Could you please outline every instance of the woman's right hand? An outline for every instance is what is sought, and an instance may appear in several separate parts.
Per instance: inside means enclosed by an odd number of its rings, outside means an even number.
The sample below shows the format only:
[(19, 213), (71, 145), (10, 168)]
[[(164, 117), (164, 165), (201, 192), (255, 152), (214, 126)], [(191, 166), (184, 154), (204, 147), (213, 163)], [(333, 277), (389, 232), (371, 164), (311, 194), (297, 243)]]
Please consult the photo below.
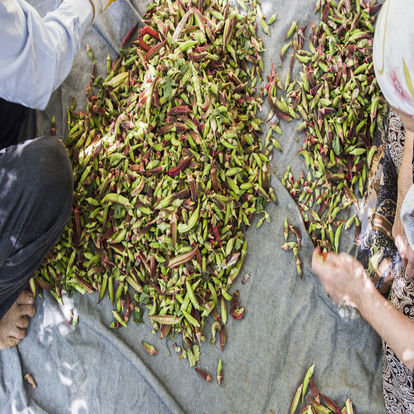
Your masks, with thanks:
[(392, 233), (394, 240), (396, 246), (398, 250), (403, 261), (402, 266), (406, 268), (405, 273), (405, 278), (414, 278), (414, 252), (411, 248), (408, 242), (403, 225), (401, 220), (400, 213), (400, 203), (398, 203), (397, 206)]
[(332, 252), (326, 253), (322, 253), (318, 246), (313, 253), (312, 262), (312, 272), (317, 275), (321, 281), (329, 297), (338, 304), (351, 306), (359, 309), (359, 304), (364, 294), (366, 284), (372, 284), (361, 263), (353, 257), (345, 253), (336, 254)]

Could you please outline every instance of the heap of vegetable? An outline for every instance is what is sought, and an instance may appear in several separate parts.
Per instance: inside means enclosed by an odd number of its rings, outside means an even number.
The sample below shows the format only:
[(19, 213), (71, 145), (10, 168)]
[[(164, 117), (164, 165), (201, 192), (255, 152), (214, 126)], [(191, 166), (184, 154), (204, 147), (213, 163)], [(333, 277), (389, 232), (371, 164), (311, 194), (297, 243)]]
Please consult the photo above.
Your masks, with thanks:
[[(296, 180), (288, 167), (281, 181), (299, 207), (306, 228), (315, 246), (320, 245), (323, 251), (332, 250), (338, 252), (341, 231), (350, 229), (354, 222), (359, 229), (359, 221), (354, 209), (358, 210), (358, 198), (363, 198), (370, 164), (377, 149), (373, 144), (374, 130), (381, 122), (386, 107), (375, 77), (372, 58), (375, 13), (380, 6), (376, 1), (366, 2), (362, 0), (318, 0), (314, 12), (321, 10), (321, 22), (317, 25), (313, 24), (308, 37), (308, 50), (304, 50), (307, 26), (300, 26), (296, 20), (291, 25), (286, 36), (287, 43), (281, 48), (281, 60), (292, 47), (286, 79), (282, 82), (279, 74), (272, 69), (266, 88), (268, 101), (272, 108), (269, 118), (274, 114), (284, 121), (303, 119), (297, 131), (305, 131), (305, 140), (298, 154), (303, 156), (308, 171)], [(285, 225), (285, 241), (291, 232), (295, 239), (280, 246), (286, 250), (292, 250), (297, 262), (298, 275), (303, 274), (298, 254), (301, 236), (286, 220)], [(302, 64), (300, 78), (291, 82), (291, 74), (295, 59)]]
[(244, 15), (225, 1), (157, 0), (149, 6), (144, 17), (145, 26), (139, 30), (138, 38), (120, 51), (120, 56), (113, 63), (108, 56), (108, 76), (104, 79), (94, 74), (86, 91), (87, 103), (85, 112), (75, 112), (73, 104), (68, 111), (69, 132), (66, 141), (73, 165), (75, 185), (73, 215), (63, 235), (31, 282), (34, 292), (38, 286), (50, 290), (57, 300), (76, 291), (81, 293), (98, 291), (99, 301), (108, 296), (115, 307), (113, 327), (125, 326), (131, 315), (137, 321), (142, 320), (142, 307), (147, 307), (150, 321), (161, 336), (182, 334), (186, 346), (181, 349), (192, 365), (197, 361), (206, 318), (212, 314), (216, 320), (215, 332), (219, 332), (222, 349), (226, 339), (225, 327), (228, 312), (236, 319), (242, 319), (245, 310), (238, 305), (237, 291), (233, 296), (228, 292), (239, 273), (247, 252), (245, 233), (255, 214), (261, 213), (268, 220), (264, 205), (276, 197), (269, 183), (269, 158), (261, 150), (260, 121), (256, 114), (262, 102), (250, 82), (262, 72), (262, 44), (256, 33), (256, 9)]

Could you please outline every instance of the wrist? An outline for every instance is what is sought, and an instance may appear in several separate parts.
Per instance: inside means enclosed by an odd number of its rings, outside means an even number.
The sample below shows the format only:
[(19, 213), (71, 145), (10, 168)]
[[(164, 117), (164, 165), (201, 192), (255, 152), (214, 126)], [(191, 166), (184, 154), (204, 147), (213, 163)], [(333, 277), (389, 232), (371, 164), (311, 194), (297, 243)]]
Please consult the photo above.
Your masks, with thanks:
[(355, 271), (357, 276), (354, 280), (354, 287), (353, 298), (352, 298), (356, 308), (362, 313), (361, 310), (366, 302), (368, 297), (369, 299), (372, 295), (374, 290), (376, 290), (374, 285), (361, 264), (355, 269)]
[(93, 21), (95, 14), (95, 8), (92, 0), (64, 0), (61, 7), (67, 7), (71, 9), (75, 16), (79, 17), (79, 22), (82, 34), (86, 29)]
[(375, 298), (379, 294), (373, 283), (366, 273), (361, 287), (358, 291), (356, 298), (356, 306), (359, 311), (364, 318), (367, 318), (367, 313), (371, 308)]

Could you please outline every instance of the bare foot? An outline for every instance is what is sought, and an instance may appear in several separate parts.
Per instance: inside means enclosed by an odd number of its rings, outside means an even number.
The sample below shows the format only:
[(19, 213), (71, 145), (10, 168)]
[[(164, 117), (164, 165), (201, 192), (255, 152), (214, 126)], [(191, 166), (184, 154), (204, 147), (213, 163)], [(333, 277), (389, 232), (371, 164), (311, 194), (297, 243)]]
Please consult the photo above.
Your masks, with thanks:
[(7, 349), (15, 346), (26, 336), (26, 329), (29, 325), (29, 318), (33, 317), (35, 312), (34, 303), (34, 298), (31, 292), (24, 290), (10, 308), (0, 321), (0, 349)]

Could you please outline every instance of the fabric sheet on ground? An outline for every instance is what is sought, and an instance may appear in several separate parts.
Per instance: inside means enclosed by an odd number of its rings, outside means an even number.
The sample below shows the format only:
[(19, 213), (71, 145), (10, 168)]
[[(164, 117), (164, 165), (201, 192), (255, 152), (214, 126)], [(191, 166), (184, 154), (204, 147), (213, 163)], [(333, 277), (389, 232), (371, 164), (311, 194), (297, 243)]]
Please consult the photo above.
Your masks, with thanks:
[[(152, 328), (147, 316), (141, 326), (130, 322), (127, 328), (111, 330), (112, 306), (107, 299), (97, 306), (97, 295), (76, 295), (61, 308), (48, 292), (36, 300), (36, 313), (28, 330), (26, 339), (13, 349), (0, 352), (0, 412), (29, 413), (113, 413), (118, 412), (145, 413), (287, 413), (293, 396), (310, 365), (315, 364), (314, 380), (321, 392), (343, 405), (347, 397), (351, 397), (357, 414), (385, 413), (382, 394), (381, 340), (356, 312), (334, 305), (326, 295), (321, 284), (311, 272), (312, 242), (307, 236), (297, 207), (279, 181), (287, 166), (291, 165), (296, 178), (305, 167), (302, 159), (296, 153), (304, 137), (296, 132), (297, 124), (282, 124), (283, 134), (280, 138), (283, 154), (275, 149), (272, 164), (272, 183), (279, 201), (277, 206), (270, 202), (267, 207), (271, 221), (256, 229), (257, 217), (247, 233), (248, 253), (243, 269), (232, 290), (239, 289), (241, 305), (247, 310), (242, 321), (229, 320), (227, 324), (228, 343), (222, 353), (219, 344), (211, 345), (210, 321), (205, 328), (206, 340), (201, 347), (200, 366), (215, 375), (218, 360), (223, 359), (224, 378), (222, 385), (206, 382), (191, 368), (186, 360), (180, 361), (172, 348), (172, 343), (152, 334)], [(53, 95), (45, 112), (38, 114), (38, 136), (48, 134), (52, 115), (56, 116), (57, 134), (64, 137), (66, 130), (66, 109), (74, 95), (79, 110), (85, 104), (84, 91), (88, 84), (92, 65), (86, 51), (86, 43), (92, 47), (97, 63), (98, 74), (106, 74), (106, 56), (115, 57), (123, 37), (145, 11), (147, 2), (118, 0), (86, 31), (69, 77)], [(313, 13), (314, 0), (265, 0), (260, 3), (267, 18), (277, 11), (277, 21), (270, 27), (271, 38), (260, 31), (266, 50), (264, 54), (265, 72), (269, 74), (272, 62), (284, 74), (288, 63), (279, 68), (279, 52), (290, 23), (297, 18), (302, 26), (319, 20)], [(301, 229), (304, 239), (300, 253), (304, 267), (303, 280), (297, 277), (293, 255), (279, 248), (283, 241), (283, 223), (285, 217)], [(59, 0), (30, 0), (42, 15), (58, 6)], [(340, 250), (355, 253), (355, 239), (353, 229), (342, 237)], [(75, 327), (66, 323), (71, 305), (79, 316), (79, 322)], [(156, 356), (147, 355), (141, 344), (142, 339), (159, 349)], [(22, 377), (29, 372), (38, 384), (34, 390)], [(251, 277), (243, 286), (241, 279), (247, 272)], [(265, 105), (261, 117), (265, 120), (268, 109)], [(296, 61), (295, 72), (300, 68)]]

